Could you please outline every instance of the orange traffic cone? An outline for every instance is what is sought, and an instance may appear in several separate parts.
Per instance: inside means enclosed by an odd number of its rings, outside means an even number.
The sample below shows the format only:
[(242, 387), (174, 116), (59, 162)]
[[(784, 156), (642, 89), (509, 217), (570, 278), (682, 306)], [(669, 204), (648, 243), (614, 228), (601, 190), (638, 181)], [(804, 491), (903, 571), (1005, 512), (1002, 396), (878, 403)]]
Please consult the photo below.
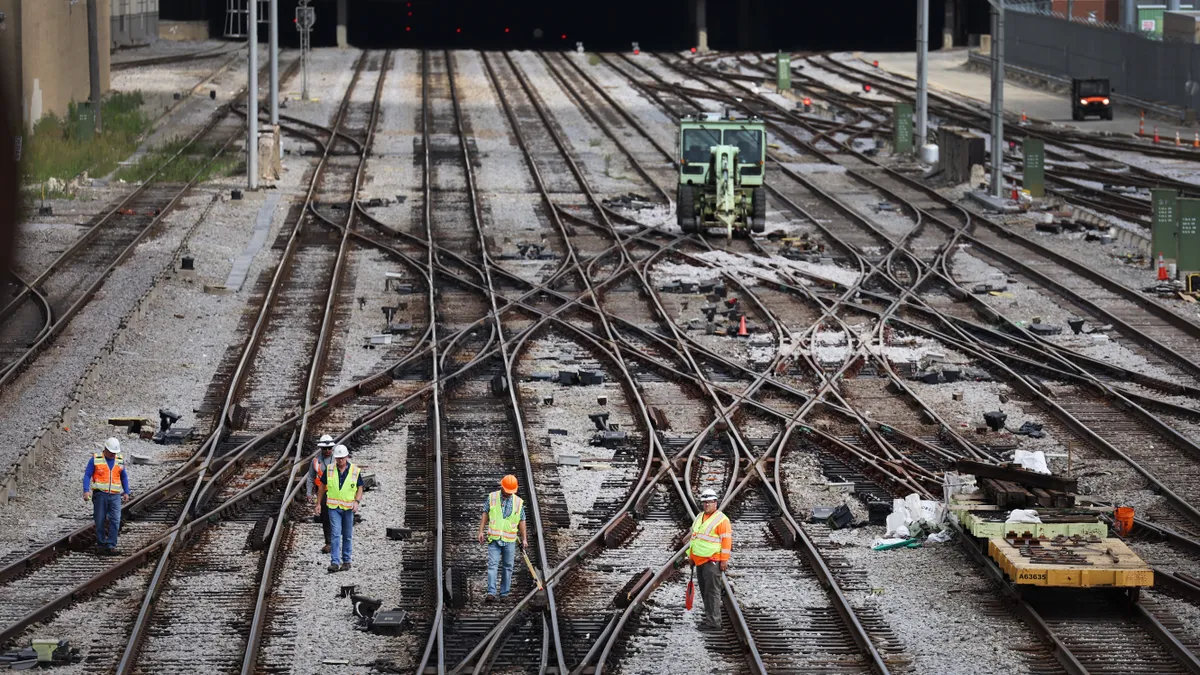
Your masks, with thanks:
[(1144, 129), (1145, 112), (1143, 110), (1140, 115), (1139, 124), (1139, 128), (1138, 135), (1143, 137), (1145, 136)]
[(1018, 188), (1014, 187), (1013, 186), (1011, 193), (1011, 199), (1014, 201), (1019, 201), (1019, 195)]
[(1200, 132), (1197, 132), (1194, 137), (1193, 148), (1200, 148)]
[(1158, 130), (1156, 125), (1154, 127), (1153, 142), (1157, 145), (1160, 141)]
[(1025, 110), (1022, 110), (1021, 119), (1021, 123), (1022, 125), (1027, 124), (1027, 115)]
[(1176, 139), (1175, 141), (1176, 147), (1181, 147), (1181, 143), (1179, 131), (1177, 131), (1176, 134)]
[[(745, 315), (741, 315), (740, 319), (738, 333), (738, 337), (744, 337), (748, 336), (748, 333)], [(1161, 274), (1165, 274), (1165, 268), (1164, 268)]]
[(1158, 274), (1157, 279), (1160, 281), (1168, 281), (1168, 271), (1161, 251), (1158, 255)]

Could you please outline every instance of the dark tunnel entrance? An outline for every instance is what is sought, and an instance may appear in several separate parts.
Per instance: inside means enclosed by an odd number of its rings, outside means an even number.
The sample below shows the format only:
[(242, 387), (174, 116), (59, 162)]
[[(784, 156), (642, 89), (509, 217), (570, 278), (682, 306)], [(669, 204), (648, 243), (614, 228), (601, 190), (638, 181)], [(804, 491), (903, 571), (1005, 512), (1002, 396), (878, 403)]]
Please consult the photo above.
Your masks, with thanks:
[[(524, 0), (519, 3), (485, 0), (345, 0), (345, 33), (349, 45), (362, 48), (573, 49), (580, 40), (588, 50), (626, 50), (636, 40), (644, 50), (683, 50), (696, 45), (695, 0), (610, 0), (604, 3), (567, 3), (560, 0)], [(908, 51), (914, 49), (916, 3), (893, 0), (859, 0), (853, 3), (823, 0), (707, 0), (709, 46), (716, 50), (791, 51), (845, 50)], [(967, 34), (987, 32), (987, 0), (930, 0), (930, 47), (940, 48), (943, 32), (948, 26), (957, 46), (965, 43)], [(224, 35), (227, 0), (161, 0), (160, 13), (164, 20), (208, 20), (213, 37)], [(312, 0), (317, 16), (312, 45), (321, 47), (337, 45), (337, 0)], [(285, 48), (299, 45), (293, 19), (298, 0), (279, 0), (282, 28), (279, 36)]]

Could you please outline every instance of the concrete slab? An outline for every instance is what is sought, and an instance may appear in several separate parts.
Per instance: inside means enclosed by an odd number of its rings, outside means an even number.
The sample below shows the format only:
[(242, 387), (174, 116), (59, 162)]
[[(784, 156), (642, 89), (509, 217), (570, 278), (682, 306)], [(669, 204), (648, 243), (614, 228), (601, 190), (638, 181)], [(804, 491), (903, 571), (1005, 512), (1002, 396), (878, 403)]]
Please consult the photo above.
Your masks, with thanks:
[(283, 196), (276, 192), (268, 195), (258, 213), (251, 238), (246, 247), (234, 261), (224, 287), (234, 292), (240, 290), (245, 280), (254, 257), (262, 248), (268, 236), (275, 211)]
[[(1005, 111), (1018, 116), (1024, 111), (1031, 118), (1086, 130), (1137, 133), (1140, 110), (1118, 106), (1114, 108), (1113, 121), (1091, 119), (1073, 122), (1068, 97), (1007, 80), (1005, 86)], [(965, 97), (982, 106), (986, 106), (990, 98), (990, 79), (988, 75), (967, 67), (968, 50), (964, 48), (931, 52), (929, 62), (929, 80), (931, 89), (943, 93), (955, 94)], [(861, 57), (867, 64), (878, 59), (880, 68), (894, 74), (915, 79), (916, 65), (916, 53), (862, 53)], [(1163, 142), (1173, 142), (1177, 130), (1185, 141), (1191, 141), (1197, 129), (1159, 120), (1148, 120), (1145, 132), (1150, 133), (1153, 125), (1157, 123)]]

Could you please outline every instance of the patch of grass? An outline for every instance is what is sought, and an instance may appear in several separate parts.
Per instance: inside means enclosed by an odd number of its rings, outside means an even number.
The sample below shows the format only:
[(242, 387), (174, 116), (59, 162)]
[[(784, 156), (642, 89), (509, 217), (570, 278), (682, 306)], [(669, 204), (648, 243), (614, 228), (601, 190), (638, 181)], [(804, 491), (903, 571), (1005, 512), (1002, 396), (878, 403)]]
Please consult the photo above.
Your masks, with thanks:
[(601, 62), (599, 56), (595, 54), (589, 54), (587, 58), (588, 64), (592, 66), (598, 66)]
[(117, 171), (115, 177), (126, 182), (145, 182), (162, 166), (163, 170), (155, 180), (165, 182), (187, 182), (200, 172), (198, 180), (202, 182), (219, 177), (231, 176), (241, 163), (237, 153), (227, 152), (209, 164), (209, 160), (216, 154), (218, 148), (215, 144), (203, 143), (196, 143), (171, 162), (171, 158), (187, 144), (187, 139), (175, 138), (143, 155), (138, 161)]
[(599, 138), (593, 138), (589, 140), (589, 147), (598, 147), (602, 144), (602, 140)]
[(102, 103), (103, 133), (86, 140), (78, 136), (78, 106), (71, 102), (65, 119), (50, 115), (39, 120), (25, 140), (22, 168), (28, 184), (40, 183), (52, 177), (67, 182), (87, 170), (94, 176), (105, 176), (136, 149), (138, 137), (149, 128), (151, 122), (141, 110), (143, 99), (141, 92), (136, 91), (131, 93), (117, 92)]

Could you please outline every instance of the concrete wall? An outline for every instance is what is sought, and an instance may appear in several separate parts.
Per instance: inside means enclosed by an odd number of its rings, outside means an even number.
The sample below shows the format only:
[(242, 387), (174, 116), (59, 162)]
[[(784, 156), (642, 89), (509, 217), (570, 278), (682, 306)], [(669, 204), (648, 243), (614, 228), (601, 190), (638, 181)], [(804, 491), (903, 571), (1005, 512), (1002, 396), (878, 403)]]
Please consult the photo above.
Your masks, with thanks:
[(1150, 40), (1136, 34), (1038, 14), (1009, 10), (1006, 14), (1006, 59), (1015, 65), (1067, 78), (1108, 78), (1114, 91), (1129, 97), (1195, 109), (1200, 103), (1199, 97), (1185, 93), (1185, 83), (1200, 78), (1200, 45)]
[[(76, 4), (43, 0), (0, 0), (0, 10), (18, 17), (18, 25), (0, 32), (0, 56), (17, 52), (15, 63), (6, 57), (0, 65), (6, 75), (19, 81), (19, 118), (28, 127), (47, 114), (64, 115), (71, 101), (87, 101), (90, 94), (86, 2), (82, 0)], [(110, 86), (110, 55), (108, 47), (111, 43), (110, 0), (98, 0), (101, 91), (107, 91)]]
[(164, 40), (183, 41), (201, 41), (210, 39), (210, 29), (208, 20), (188, 21), (160, 20), (158, 22), (159, 38)]
[(147, 45), (157, 41), (159, 34), (158, 24), (159, 0), (108, 0), (111, 4), (111, 43), (113, 48)]

